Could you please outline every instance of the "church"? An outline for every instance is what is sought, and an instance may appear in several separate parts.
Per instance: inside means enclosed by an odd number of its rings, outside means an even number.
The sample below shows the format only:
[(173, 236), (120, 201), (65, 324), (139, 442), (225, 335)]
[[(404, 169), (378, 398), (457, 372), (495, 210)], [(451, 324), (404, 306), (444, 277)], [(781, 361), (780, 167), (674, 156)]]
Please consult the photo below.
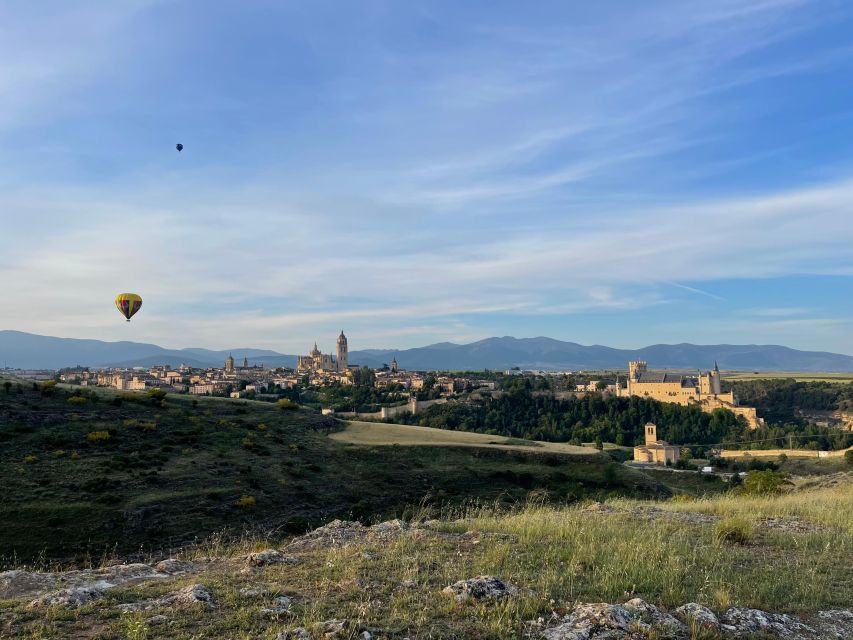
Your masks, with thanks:
[(336, 356), (329, 354), (323, 354), (318, 348), (316, 342), (308, 356), (297, 356), (297, 373), (320, 372), (345, 372), (348, 368), (348, 348), (347, 339), (342, 330), (337, 340), (337, 351)]
[(668, 444), (666, 441), (658, 440), (656, 432), (657, 426), (650, 422), (645, 424), (645, 445), (634, 446), (634, 460), (642, 463), (663, 465), (670, 464), (674, 464), (678, 459), (680, 455), (680, 447)]

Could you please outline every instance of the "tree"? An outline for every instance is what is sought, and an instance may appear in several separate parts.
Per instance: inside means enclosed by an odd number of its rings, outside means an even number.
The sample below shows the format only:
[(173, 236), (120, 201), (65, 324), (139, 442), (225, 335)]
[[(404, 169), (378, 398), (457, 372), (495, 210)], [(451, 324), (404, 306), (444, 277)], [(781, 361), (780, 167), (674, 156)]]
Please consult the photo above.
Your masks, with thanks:
[(844, 458), (848, 465), (849, 465), (853, 466), (853, 450), (849, 450), (844, 453)]

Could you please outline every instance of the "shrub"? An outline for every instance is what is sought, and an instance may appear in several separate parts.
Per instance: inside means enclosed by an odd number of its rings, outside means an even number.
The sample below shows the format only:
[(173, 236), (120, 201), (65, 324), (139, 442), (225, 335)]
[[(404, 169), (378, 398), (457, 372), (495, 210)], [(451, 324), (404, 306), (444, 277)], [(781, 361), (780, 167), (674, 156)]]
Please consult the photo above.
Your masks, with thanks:
[(87, 434), (87, 440), (90, 442), (97, 442), (106, 441), (110, 439), (111, 437), (108, 431), (94, 431)]
[(28, 455), (24, 457), (24, 463), (29, 464), (31, 464), (37, 462), (38, 458), (34, 455)]
[(58, 458), (64, 457), (66, 452), (64, 450), (60, 449), (55, 451), (54, 450), (54, 455), (57, 459)]
[(88, 401), (86, 397), (78, 396), (70, 396), (67, 400), (69, 404), (80, 405), (84, 404)]
[(161, 389), (157, 388), (152, 388), (147, 392), (146, 396), (157, 404), (161, 401), (166, 398), (166, 392)]
[(256, 501), (255, 497), (248, 495), (244, 495), (237, 501), (237, 505), (241, 508), (250, 508), (256, 506)]
[(6, 394), (9, 394), (12, 386), (12, 383), (9, 381), (4, 381), (3, 386)]
[(80, 458), (79, 452), (73, 451), (70, 457), (71, 460), (79, 460)]
[(725, 543), (748, 544), (754, 538), (755, 530), (753, 523), (743, 518), (729, 518), (715, 523), (714, 532), (714, 538), (717, 543)]
[(694, 497), (688, 494), (675, 494), (669, 501), (676, 503), (681, 503), (692, 502), (695, 500)]
[(788, 474), (767, 469), (762, 471), (754, 470), (748, 472), (744, 480), (742, 491), (747, 494), (752, 495), (779, 495), (782, 491), (783, 486), (789, 483)]
[(295, 410), (299, 408), (299, 405), (291, 400), (286, 398), (282, 398), (277, 401), (277, 406), (283, 410)]
[(844, 457), (845, 461), (850, 465), (853, 465), (853, 449), (852, 449), (845, 452)]

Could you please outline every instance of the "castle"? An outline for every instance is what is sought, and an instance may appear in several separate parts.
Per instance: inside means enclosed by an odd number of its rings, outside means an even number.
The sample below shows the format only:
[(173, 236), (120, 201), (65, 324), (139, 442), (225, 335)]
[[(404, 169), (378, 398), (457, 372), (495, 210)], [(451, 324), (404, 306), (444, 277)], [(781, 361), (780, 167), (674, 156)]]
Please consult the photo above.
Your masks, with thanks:
[(698, 404), (704, 411), (709, 412), (719, 408), (726, 409), (745, 418), (750, 428), (757, 428), (763, 424), (763, 420), (757, 417), (756, 408), (740, 406), (733, 392), (722, 393), (720, 372), (716, 364), (713, 370), (693, 376), (663, 371), (648, 371), (646, 361), (631, 361), (628, 365), (628, 381), (624, 387), (617, 380), (616, 391), (617, 396), (638, 396), (650, 398), (662, 402), (676, 403), (681, 405)]
[(297, 372), (304, 373), (317, 371), (332, 372), (345, 372), (348, 368), (348, 348), (347, 339), (342, 330), (337, 340), (337, 353), (336, 357), (330, 354), (325, 354), (321, 353), (317, 346), (316, 341), (309, 355), (305, 356), (297, 356)]

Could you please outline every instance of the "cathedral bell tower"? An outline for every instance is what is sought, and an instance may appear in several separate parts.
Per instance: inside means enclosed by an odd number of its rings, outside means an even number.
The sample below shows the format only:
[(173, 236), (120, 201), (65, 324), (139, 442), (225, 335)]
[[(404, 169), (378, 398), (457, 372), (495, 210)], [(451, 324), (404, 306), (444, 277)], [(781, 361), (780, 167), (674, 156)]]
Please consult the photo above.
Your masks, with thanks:
[(347, 339), (342, 330), (337, 340), (337, 367), (338, 371), (345, 371), (348, 367), (348, 346)]

